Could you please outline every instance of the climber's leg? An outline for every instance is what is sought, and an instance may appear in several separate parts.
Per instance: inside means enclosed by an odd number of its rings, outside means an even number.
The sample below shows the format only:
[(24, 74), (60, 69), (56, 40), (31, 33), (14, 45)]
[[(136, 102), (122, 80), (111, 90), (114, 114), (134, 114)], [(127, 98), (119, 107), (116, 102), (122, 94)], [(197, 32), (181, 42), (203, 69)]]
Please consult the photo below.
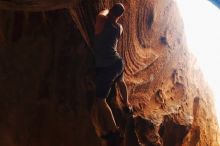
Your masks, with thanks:
[(124, 104), (126, 104), (126, 106), (130, 106), (130, 104), (128, 98), (128, 93), (126, 84), (124, 80), (123, 75), (117, 82), (117, 83), (119, 87), (120, 92), (123, 99)]
[(93, 105), (91, 113), (91, 118), (97, 134), (100, 138), (101, 137), (108, 134), (108, 133), (113, 132), (113, 133), (118, 131), (118, 128), (115, 121), (111, 110), (109, 106), (106, 101), (106, 99), (102, 99), (97, 97)]
[(124, 111), (129, 114), (129, 115), (133, 113), (133, 110), (131, 105), (129, 101), (128, 95), (127, 86), (124, 80), (123, 75), (123, 73), (117, 82), (117, 86), (118, 84), (119, 88), (122, 98), (124, 105), (125, 103)]
[(119, 87), (119, 91), (120, 91), (123, 102), (125, 104), (124, 111), (129, 114), (129, 115), (133, 113), (133, 110), (131, 105), (129, 101), (128, 94), (127, 86), (125, 82), (123, 73), (124, 71), (124, 63), (122, 60), (122, 66), (121, 71), (118, 75), (114, 82), (117, 83), (118, 87)]
[(102, 136), (107, 134), (116, 132), (118, 129), (114, 117), (110, 108), (106, 101), (106, 99), (108, 96), (111, 88), (114, 82), (117, 77), (121, 72), (122, 68), (122, 61), (120, 60), (116, 62), (115, 63), (115, 64), (105, 67), (100, 68), (96, 68), (96, 98), (94, 104), (92, 108), (92, 119), (98, 136)]

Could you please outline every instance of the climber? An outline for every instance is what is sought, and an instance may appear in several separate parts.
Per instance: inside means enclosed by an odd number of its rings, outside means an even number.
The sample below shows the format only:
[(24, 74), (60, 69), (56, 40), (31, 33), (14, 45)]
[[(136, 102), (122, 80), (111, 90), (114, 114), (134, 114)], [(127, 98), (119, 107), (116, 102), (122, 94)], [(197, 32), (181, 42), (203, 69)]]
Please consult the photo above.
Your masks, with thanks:
[[(122, 33), (123, 29), (122, 25), (117, 22), (123, 14), (125, 9), (122, 3), (116, 3), (110, 10), (106, 9), (100, 12), (96, 18), (95, 29), (95, 35), (94, 46), (95, 50), (96, 72), (96, 100), (93, 106), (93, 113), (92, 117), (95, 128), (98, 136), (108, 141), (111, 141), (111, 139), (116, 139), (120, 137), (119, 131), (115, 121), (114, 117), (110, 108), (106, 101), (106, 99), (109, 95), (111, 88), (114, 83), (117, 83), (120, 92), (122, 96), (122, 98), (127, 110), (125, 111), (131, 111), (131, 107), (128, 98), (127, 87), (123, 78), (124, 62), (117, 51), (117, 44), (120, 37)], [(113, 144), (111, 145), (118, 146), (118, 144)]]

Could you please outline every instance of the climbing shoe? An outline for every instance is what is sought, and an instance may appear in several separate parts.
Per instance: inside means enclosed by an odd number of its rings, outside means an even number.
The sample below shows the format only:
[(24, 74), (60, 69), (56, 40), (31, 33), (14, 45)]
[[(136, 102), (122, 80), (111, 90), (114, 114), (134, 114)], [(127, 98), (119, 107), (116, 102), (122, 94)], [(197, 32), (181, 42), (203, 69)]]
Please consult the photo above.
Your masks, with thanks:
[(124, 139), (120, 132), (116, 131), (118, 132), (111, 132), (101, 137), (102, 139), (106, 141), (107, 145), (108, 146), (121, 146), (123, 142), (123, 138)]

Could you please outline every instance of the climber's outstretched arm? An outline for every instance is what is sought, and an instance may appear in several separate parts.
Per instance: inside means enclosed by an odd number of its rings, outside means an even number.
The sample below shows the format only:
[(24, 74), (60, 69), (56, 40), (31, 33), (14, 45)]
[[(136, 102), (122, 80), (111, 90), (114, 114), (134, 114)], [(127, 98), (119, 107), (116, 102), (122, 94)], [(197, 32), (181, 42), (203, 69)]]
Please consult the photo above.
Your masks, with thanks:
[(102, 11), (96, 16), (95, 28), (94, 26), (95, 30), (95, 35), (97, 35), (101, 33), (103, 29), (105, 23), (107, 19), (107, 14), (108, 16), (109, 11), (110, 10), (106, 9)]

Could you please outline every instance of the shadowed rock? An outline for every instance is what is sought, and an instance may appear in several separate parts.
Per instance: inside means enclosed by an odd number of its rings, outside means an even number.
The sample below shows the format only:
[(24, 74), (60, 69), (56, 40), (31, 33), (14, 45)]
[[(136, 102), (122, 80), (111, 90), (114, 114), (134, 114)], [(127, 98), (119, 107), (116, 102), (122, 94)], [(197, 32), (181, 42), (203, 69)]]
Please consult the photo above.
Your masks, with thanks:
[[(90, 112), (95, 94), (95, 86), (94, 82), (95, 76), (94, 55), (92, 46), (93, 38), (93, 29), (96, 13), (105, 8), (109, 8), (116, 1), (106, 0), (39, 0), (28, 1), (16, 0), (12, 1), (0, 0), (0, 145), (5, 146), (94, 146), (100, 145), (100, 139), (96, 136), (95, 131), (90, 119)], [(134, 108), (134, 118), (128, 118), (123, 112), (123, 105), (120, 100), (120, 94), (116, 94), (112, 107), (117, 123), (125, 134), (126, 146), (154, 145), (160, 143), (165, 146), (178, 146), (201, 145), (218, 146), (218, 134), (217, 121), (213, 105), (213, 96), (196, 65), (195, 59), (188, 51), (183, 30), (183, 23), (178, 13), (175, 1), (171, 0), (122, 0), (126, 8), (125, 13), (121, 20), (124, 30), (122, 37), (118, 45), (118, 50), (125, 62), (125, 80), (128, 86), (130, 101)], [(170, 117), (164, 120), (164, 116)]]

